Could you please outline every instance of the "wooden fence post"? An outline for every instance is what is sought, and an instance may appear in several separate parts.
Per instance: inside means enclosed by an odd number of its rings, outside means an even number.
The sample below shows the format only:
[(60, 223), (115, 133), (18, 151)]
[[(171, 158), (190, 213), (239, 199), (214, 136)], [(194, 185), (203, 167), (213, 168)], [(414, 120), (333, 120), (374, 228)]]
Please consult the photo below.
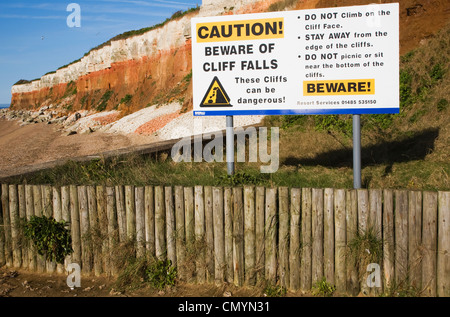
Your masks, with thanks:
[(213, 187), (213, 216), (214, 224), (213, 222), (214, 236), (214, 250), (215, 268), (214, 272), (215, 282), (217, 286), (223, 283), (225, 279), (225, 257), (224, 224), (223, 191), (222, 187)]
[(1, 198), (3, 218), (4, 242), (4, 251), (5, 257), (4, 261), (7, 267), (12, 267), (13, 263), (12, 247), (11, 242), (11, 225), (9, 205), (9, 188), (7, 184), (1, 184)]
[(373, 228), (374, 232), (376, 235), (377, 239), (382, 239), (382, 208), (383, 202), (382, 191), (378, 189), (370, 189), (369, 192), (369, 221), (368, 223), (369, 227)]
[(134, 186), (129, 185), (125, 185), (125, 203), (126, 225), (126, 230), (127, 234), (126, 234), (128, 241), (132, 241), (136, 239), (136, 219), (135, 196), (135, 190)]
[[(68, 186), (62, 186), (61, 189), (61, 214), (62, 220), (64, 220), (66, 224), (66, 228), (70, 233), (71, 231), (71, 217), (70, 212), (71, 214), (70, 207), (70, 187)], [(68, 264), (71, 263), (72, 254), (66, 256), (64, 262), (63, 272), (65, 272)], [(72, 245), (73, 247), (73, 243), (72, 241)]]
[(11, 233), (11, 242), (13, 261), (13, 267), (20, 268), (21, 264), (22, 257), (21, 250), (20, 246), (18, 242), (19, 232), (19, 207), (18, 196), (17, 185), (9, 185), (9, 209), (10, 213)]
[(391, 288), (394, 280), (394, 250), (395, 252), (394, 243), (394, 209), (393, 190), (383, 190), (383, 198), (384, 202), (383, 207), (383, 216), (382, 214), (383, 228), (382, 236), (383, 242), (383, 270), (384, 274), (383, 285), (385, 290)]
[[(33, 193), (34, 211), (34, 215), (38, 217), (40, 217), (43, 215), (43, 211), (44, 207), (43, 208), (42, 190), (40, 185), (33, 185)], [(37, 255), (36, 256), (37, 272), (42, 274), (45, 270), (46, 264), (45, 260), (45, 256), (39, 255), (36, 250)]]
[(155, 250), (156, 256), (158, 260), (163, 260), (167, 258), (167, 251), (165, 235), (166, 230), (165, 219), (165, 209), (164, 194), (164, 190), (162, 186), (157, 186), (154, 188), (155, 194)]
[(289, 272), (289, 189), (286, 187), (279, 187), (278, 190), (278, 254), (278, 277), (281, 286), (285, 288), (289, 288), (290, 273)]
[(420, 250), (422, 242), (422, 192), (418, 191), (409, 191), (409, 196), (408, 235), (408, 256), (409, 278), (410, 285), (417, 289), (421, 289), (421, 264), (422, 266), (421, 260), (422, 258)]
[[(60, 222), (62, 219), (62, 208), (61, 193), (59, 188), (54, 186), (52, 188), (52, 192), (53, 218), (54, 216), (55, 221)], [(60, 274), (64, 272), (64, 268), (62, 263), (57, 263), (56, 266), (56, 271)]]
[(102, 272), (102, 262), (101, 255), (102, 239), (100, 234), (98, 214), (97, 205), (97, 201), (96, 190), (94, 186), (87, 186), (88, 209), (89, 225), (89, 230), (88, 232), (89, 240), (87, 245), (90, 250), (91, 260), (93, 267), (93, 272), (95, 276), (99, 276)]
[(117, 213), (117, 221), (118, 225), (119, 241), (124, 243), (127, 239), (126, 217), (125, 204), (125, 190), (124, 186), (115, 186), (115, 202)]
[(256, 187), (255, 192), (255, 246), (256, 262), (255, 266), (257, 283), (262, 284), (265, 278), (265, 187)]
[(225, 230), (224, 234), (225, 238), (225, 259), (226, 269), (225, 280), (229, 283), (233, 283), (234, 279), (233, 264), (233, 203), (232, 190), (229, 186), (224, 189), (224, 226)]
[[(369, 189), (369, 220), (368, 224), (370, 228), (372, 228), (376, 237), (378, 241), (382, 244), (382, 211), (383, 205), (382, 207), (383, 202), (382, 191), (379, 189)], [(380, 287), (376, 287), (371, 289), (369, 293), (373, 296), (377, 296), (377, 295), (381, 294), (383, 287), (382, 279)], [(380, 270), (382, 267), (382, 261), (384, 255), (380, 254), (376, 264), (380, 265)]]
[[(369, 227), (369, 197), (367, 189), (357, 189), (357, 220), (358, 226), (357, 233), (363, 237), (368, 235), (369, 231), (373, 229)], [(368, 275), (366, 268), (369, 263), (367, 263), (367, 258), (361, 257), (357, 263), (359, 272), (360, 292), (365, 295), (369, 295), (369, 288), (366, 282)]]
[(101, 272), (109, 273), (107, 269), (111, 265), (107, 262), (109, 261), (108, 250), (108, 222), (106, 204), (107, 195), (105, 186), (95, 186), (96, 204), (98, 220), (98, 224), (97, 222), (99, 232), (100, 244), (99, 256), (101, 257)]
[(437, 273), (437, 295), (441, 297), (450, 297), (450, 223), (450, 192), (442, 192), (442, 191), (438, 193), (438, 240)]
[(324, 208), (324, 189), (313, 188), (312, 191), (312, 285), (321, 280), (324, 275), (324, 260), (323, 247), (324, 229), (323, 224)]
[(76, 263), (81, 265), (81, 253), (82, 255), (81, 247), (80, 224), (80, 217), (79, 210), (78, 197), (77, 186), (73, 185), (70, 185), (70, 208), (71, 222), (71, 226), (72, 246), (74, 251), (72, 257), (72, 263)]
[(266, 188), (266, 197), (265, 220), (266, 225), (265, 229), (265, 260), (266, 268), (265, 275), (266, 279), (271, 285), (275, 285), (277, 280), (277, 239), (276, 241), (277, 233), (277, 227), (278, 223), (277, 218), (277, 211), (276, 196), (277, 188)]
[(175, 219), (176, 231), (175, 235), (176, 243), (176, 254), (178, 273), (180, 279), (186, 282), (186, 238), (185, 221), (184, 198), (184, 192), (182, 186), (175, 186), (174, 190), (175, 198)]
[(395, 279), (397, 286), (406, 286), (408, 274), (408, 200), (407, 191), (403, 190), (395, 190), (395, 213), (394, 218), (395, 230)]
[(301, 257), (300, 280), (300, 286), (303, 291), (310, 291), (312, 284), (312, 192), (311, 188), (302, 188), (302, 192), (301, 195), (302, 199), (301, 208)]
[(176, 254), (176, 245), (175, 236), (176, 232), (175, 221), (175, 215), (173, 195), (173, 191), (171, 186), (166, 186), (164, 189), (165, 213), (166, 217), (166, 235), (167, 255), (167, 259), (171, 261), (173, 267), (177, 267)]
[(206, 255), (205, 224), (204, 198), (203, 186), (194, 186), (194, 198), (195, 206), (194, 210), (195, 226), (195, 240), (197, 255), (195, 259), (196, 269), (196, 275), (197, 283), (205, 283), (206, 279), (206, 263), (205, 259)]
[(347, 289), (346, 288), (346, 230), (345, 195), (345, 190), (341, 189), (336, 189), (334, 193), (334, 213), (335, 255), (335, 281), (336, 289), (338, 293), (345, 293)]
[(325, 188), (324, 191), (324, 275), (328, 283), (335, 286), (335, 245), (334, 222), (334, 189), (330, 188)]
[(3, 206), (3, 185), (1, 185), (0, 188), (0, 267), (1, 267), (6, 264), (5, 251), (5, 236), (4, 217), (3, 215), (4, 211)]
[[(19, 247), (21, 250), (22, 257), (21, 260), (21, 264), (22, 268), (28, 268), (29, 261), (28, 260), (28, 246), (26, 242), (23, 237), (24, 234), (21, 225), (19, 228), (19, 237), (20, 235), (19, 243)], [(19, 183), (18, 188), (18, 192), (19, 214), (19, 219), (25, 219), (26, 217), (26, 208), (25, 189), (25, 185)]]
[[(50, 185), (42, 185), (41, 187), (42, 195), (43, 211), (43, 215), (47, 217), (53, 217), (52, 196), (52, 189)], [(45, 267), (46, 271), (51, 273), (55, 272), (56, 268), (56, 263), (49, 258), (48, 259), (45, 255)]]
[(83, 273), (87, 274), (91, 273), (92, 268), (91, 263), (91, 251), (89, 248), (88, 234), (90, 229), (89, 222), (89, 215), (87, 195), (87, 190), (86, 186), (82, 185), (83, 186), (78, 186), (78, 197), (80, 220), (81, 246), (81, 268)]
[(118, 244), (119, 240), (118, 225), (117, 220), (115, 194), (115, 188), (107, 186), (106, 189), (106, 213), (107, 219), (108, 241), (108, 255), (105, 269), (107, 273), (113, 276), (117, 275), (118, 270), (115, 262), (113, 258), (113, 253)]
[(52, 202), (52, 189), (50, 185), (43, 185), (41, 186), (42, 194), (43, 212), (42, 214), (47, 217), (52, 217), (53, 215)]
[(235, 286), (243, 286), (245, 277), (244, 272), (244, 220), (242, 190), (243, 189), (239, 187), (235, 187), (233, 190), (233, 260), (234, 282)]
[(151, 257), (156, 256), (155, 253), (155, 207), (154, 194), (154, 190), (152, 186), (145, 186), (144, 194), (145, 196), (145, 231), (146, 251), (147, 255), (151, 258)]
[(244, 186), (244, 269), (245, 283), (248, 285), (255, 285), (256, 280), (255, 277), (255, 192), (253, 186)]
[(349, 244), (355, 237), (357, 233), (358, 229), (358, 223), (357, 190), (347, 190), (346, 195), (346, 230), (347, 252), (348, 256), (346, 259), (346, 268), (347, 266), (346, 275), (347, 281), (346, 285), (347, 291), (349, 294), (354, 296), (358, 294), (359, 290), (358, 269), (356, 266), (357, 261), (356, 260), (355, 255), (350, 252)]
[[(25, 192), (26, 214), (26, 219), (29, 221), (34, 214), (33, 192), (33, 186), (31, 185), (25, 185)], [(27, 245), (28, 247), (28, 267), (31, 271), (35, 271), (37, 267), (36, 266), (36, 251), (34, 245), (32, 241), (29, 241)]]
[(300, 237), (300, 221), (301, 199), (301, 189), (297, 188), (291, 188), (290, 221), (290, 225), (289, 232), (290, 230), (289, 253), (289, 286), (291, 290), (297, 291), (300, 287), (300, 256), (301, 252)]
[(211, 283), (214, 279), (214, 246), (213, 211), (213, 203), (212, 186), (204, 186), (204, 196), (205, 201), (204, 205), (205, 217), (205, 227), (206, 249), (206, 254), (205, 258), (206, 262), (206, 281)]
[(135, 229), (136, 245), (137, 243), (136, 250), (136, 255), (138, 258), (145, 257), (145, 212), (144, 187), (136, 187), (135, 190)]
[(422, 241), (424, 256), (423, 254), (422, 267), (422, 287), (426, 296), (436, 297), (436, 285), (437, 261), (436, 257), (437, 247), (437, 211), (438, 193), (434, 192), (423, 192), (423, 218)]
[(186, 247), (186, 260), (185, 264), (186, 268), (186, 281), (192, 283), (195, 271), (195, 266), (194, 262), (196, 254), (194, 250), (195, 242), (195, 236), (194, 195), (193, 187), (186, 187), (183, 189), (184, 199), (185, 225)]

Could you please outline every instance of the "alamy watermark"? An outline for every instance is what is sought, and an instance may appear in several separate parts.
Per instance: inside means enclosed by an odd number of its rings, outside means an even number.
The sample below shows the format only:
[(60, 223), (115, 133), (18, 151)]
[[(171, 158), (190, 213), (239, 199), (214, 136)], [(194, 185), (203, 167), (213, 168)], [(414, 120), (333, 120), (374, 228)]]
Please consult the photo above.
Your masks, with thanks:
[[(236, 162), (246, 162), (246, 140), (248, 137), (248, 162), (258, 162), (258, 156), (261, 163), (268, 163), (268, 165), (261, 165), (260, 168), (261, 173), (273, 173), (277, 171), (279, 167), (279, 127), (271, 127), (269, 136), (267, 127), (261, 127), (257, 130), (254, 126), (245, 128), (238, 127), (233, 130), (237, 143)], [(172, 147), (171, 156), (174, 162), (202, 162), (203, 160), (207, 162), (224, 162), (224, 133), (220, 131), (213, 132), (209, 134), (204, 134), (202, 128), (202, 124), (200, 120), (194, 121), (194, 134), (183, 138)], [(207, 143), (203, 146), (203, 140), (212, 140)], [(270, 142), (270, 154), (268, 150), (268, 142)]]
[(381, 287), (381, 269), (379, 264), (375, 263), (370, 263), (367, 267), (367, 272), (370, 273), (367, 277), (366, 281), (366, 285), (370, 288), (377, 287), (377, 288)]
[(81, 8), (79, 4), (75, 3), (71, 3), (67, 6), (66, 10), (67, 12), (71, 12), (68, 16), (66, 20), (67, 26), (71, 28), (76, 27), (81, 27)]
[(74, 287), (81, 287), (81, 269), (79, 264), (75, 263), (70, 263), (69, 265), (68, 263), (66, 270), (69, 274), (67, 277), (66, 282), (68, 287), (70, 287), (73, 291)]

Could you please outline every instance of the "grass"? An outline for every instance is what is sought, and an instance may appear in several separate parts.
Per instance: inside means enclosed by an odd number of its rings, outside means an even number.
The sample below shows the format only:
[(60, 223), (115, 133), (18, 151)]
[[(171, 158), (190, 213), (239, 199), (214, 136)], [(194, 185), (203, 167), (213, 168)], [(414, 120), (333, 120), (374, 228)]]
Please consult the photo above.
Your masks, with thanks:
[(326, 297), (331, 297), (336, 289), (336, 287), (328, 282), (327, 281), (325, 277), (322, 277), (322, 279), (313, 284), (312, 290), (312, 294), (315, 296)]
[(358, 264), (360, 268), (365, 268), (370, 263), (381, 263), (383, 255), (383, 242), (381, 239), (381, 232), (376, 232), (376, 230), (370, 226), (364, 231), (358, 231), (352, 239), (348, 243), (350, 255), (354, 258), (356, 263)]
[(263, 291), (264, 296), (269, 297), (283, 297), (286, 295), (287, 291), (287, 289), (286, 288), (279, 285), (275, 285), (275, 286), (269, 283), (266, 286)]
[(121, 292), (137, 290), (149, 286), (157, 290), (163, 290), (175, 286), (177, 279), (177, 269), (171, 264), (170, 260), (158, 260), (153, 258), (129, 256), (125, 261), (120, 270), (117, 278), (114, 284), (114, 289)]
[[(303, 166), (293, 167), (283, 166), (274, 174), (261, 174), (258, 165), (254, 163), (236, 163), (236, 175), (231, 177), (227, 175), (226, 162), (200, 163), (175, 163), (169, 158), (164, 161), (149, 157), (129, 156), (131, 157), (115, 158), (108, 160), (95, 160), (85, 163), (79, 163), (70, 161), (61, 166), (27, 175), (3, 180), (10, 183), (49, 184), (60, 186), (72, 184), (97, 185), (113, 186), (118, 184), (142, 186), (147, 185), (170, 185), (193, 186), (201, 184), (207, 186), (231, 186), (252, 185), (269, 187), (274, 186), (325, 188), (353, 188), (353, 172), (350, 167), (332, 168), (321, 166)], [(402, 188), (414, 190), (446, 190), (450, 188), (448, 178), (450, 171), (450, 164), (443, 166), (437, 163), (431, 164), (421, 161), (396, 163), (391, 166), (381, 165), (364, 167), (362, 170), (363, 186), (367, 188)]]

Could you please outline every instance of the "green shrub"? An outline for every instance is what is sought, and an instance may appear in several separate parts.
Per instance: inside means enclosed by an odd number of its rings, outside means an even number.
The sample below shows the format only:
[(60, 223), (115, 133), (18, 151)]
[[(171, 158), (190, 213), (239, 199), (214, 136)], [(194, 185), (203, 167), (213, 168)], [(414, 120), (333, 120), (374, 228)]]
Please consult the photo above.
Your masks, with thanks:
[(316, 115), (314, 117), (315, 125), (315, 129), (319, 131), (333, 131), (331, 130), (337, 131), (347, 136), (352, 136), (352, 120), (340, 115)]
[(282, 128), (284, 129), (296, 126), (303, 126), (308, 119), (308, 116), (304, 115), (285, 115), (287, 116), (282, 116), (282, 120), (283, 120), (281, 127)]
[(437, 81), (443, 78), (445, 73), (445, 71), (443, 67), (439, 63), (434, 65), (430, 72), (430, 76), (433, 81)]
[(383, 254), (382, 255), (383, 241), (379, 238), (379, 234), (373, 227), (369, 227), (364, 231), (358, 231), (353, 239), (348, 242), (349, 248), (350, 253), (359, 264), (363, 267), (370, 263), (378, 263), (381, 261)]
[(229, 186), (250, 185), (262, 185), (267, 184), (268, 178), (267, 174), (256, 173), (255, 175), (242, 171), (240, 171), (232, 175), (220, 175), (217, 177), (216, 184), (218, 186)]
[(183, 79), (182, 81), (188, 83), (192, 80), (192, 69)]
[(416, 51), (414, 50), (412, 50), (406, 53), (402, 56), (401, 55), (400, 59), (402, 63), (406, 63), (406, 62), (410, 61), (415, 54)]
[(13, 84), (13, 86), (18, 85), (26, 84), (31, 82), (31, 81), (23, 79), (20, 79), (20, 80)]
[(59, 263), (64, 263), (64, 258), (73, 252), (71, 245), (71, 238), (69, 230), (65, 228), (67, 224), (63, 221), (57, 222), (54, 218), (43, 216), (32, 216), (29, 221), (24, 221), (24, 236), (31, 239), (35, 246), (38, 254), (47, 256), (49, 260)]
[(132, 95), (128, 94), (126, 96), (121, 99), (120, 103), (124, 103), (126, 104), (130, 103), (133, 97)]
[(325, 277), (322, 277), (322, 279), (318, 281), (313, 285), (312, 290), (312, 294), (315, 296), (329, 297), (333, 295), (333, 294), (336, 289), (336, 287), (327, 282)]
[(438, 112), (440, 112), (446, 109), (447, 108), (449, 103), (447, 99), (443, 98), (441, 99), (437, 102), (437, 108)]
[(113, 94), (114, 92), (111, 90), (107, 90), (109, 91), (106, 91), (100, 100), (100, 104), (96, 107), (96, 110), (100, 112), (105, 110), (107, 106), (107, 104), (109, 100)]
[(77, 94), (77, 89), (76, 82), (72, 81), (71, 81), (67, 84), (66, 89), (66, 90), (63, 97), (64, 98)]
[(177, 273), (176, 267), (172, 266), (172, 262), (169, 260), (157, 260), (146, 269), (146, 276), (149, 283), (155, 288), (159, 289), (163, 289), (167, 286), (174, 286), (176, 281)]
[(399, 84), (400, 90), (400, 107), (404, 107), (409, 105), (413, 103), (412, 89), (411, 87), (412, 81), (412, 77), (410, 73), (406, 70), (402, 69), (403, 70), (400, 70)]
[(281, 297), (285, 296), (287, 292), (286, 288), (278, 285), (279, 286), (275, 286), (271, 284), (268, 284), (263, 291), (265, 296), (270, 297)]
[[(132, 290), (138, 289), (144, 285), (145, 279), (148, 262), (143, 256), (138, 258), (134, 257), (134, 248), (130, 248), (131, 242), (124, 244), (120, 245), (119, 249), (123, 249), (113, 258), (115, 266), (120, 266), (119, 274), (114, 284), (114, 288), (121, 292), (123, 291)], [(136, 241), (132, 241), (133, 244)]]
[(389, 128), (392, 126), (394, 119), (395, 115), (391, 114), (370, 114), (365, 118), (368, 120), (369, 124), (373, 125), (379, 128), (384, 130)]

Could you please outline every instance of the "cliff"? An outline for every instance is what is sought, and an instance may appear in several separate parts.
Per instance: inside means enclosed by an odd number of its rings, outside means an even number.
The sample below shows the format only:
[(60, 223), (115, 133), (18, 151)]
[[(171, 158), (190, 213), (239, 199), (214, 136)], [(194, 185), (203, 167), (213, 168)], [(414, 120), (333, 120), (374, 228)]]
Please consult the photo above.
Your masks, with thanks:
[[(289, 9), (305, 9), (338, 6), (369, 4), (374, 1), (338, 0), (333, 1), (317, 0), (310, 1), (294, 0), (270, 1), (248, 0), (203, 0), (202, 7), (177, 15), (162, 25), (136, 35), (132, 32), (123, 38), (114, 39), (92, 50), (78, 61), (47, 74), (35, 81), (18, 83), (12, 87), (11, 110), (24, 109), (35, 110), (48, 105), (61, 114), (67, 114), (82, 110), (93, 110), (97, 111), (116, 110), (123, 116), (149, 106), (165, 104), (176, 102), (181, 104), (181, 113), (192, 109), (190, 19), (195, 16), (203, 16), (284, 10)], [(407, 0), (400, 3), (401, 21), (400, 34), (402, 54), (418, 46), (442, 27), (448, 19), (450, 13), (445, 1)], [(379, 1), (383, 3), (396, 1)]]

